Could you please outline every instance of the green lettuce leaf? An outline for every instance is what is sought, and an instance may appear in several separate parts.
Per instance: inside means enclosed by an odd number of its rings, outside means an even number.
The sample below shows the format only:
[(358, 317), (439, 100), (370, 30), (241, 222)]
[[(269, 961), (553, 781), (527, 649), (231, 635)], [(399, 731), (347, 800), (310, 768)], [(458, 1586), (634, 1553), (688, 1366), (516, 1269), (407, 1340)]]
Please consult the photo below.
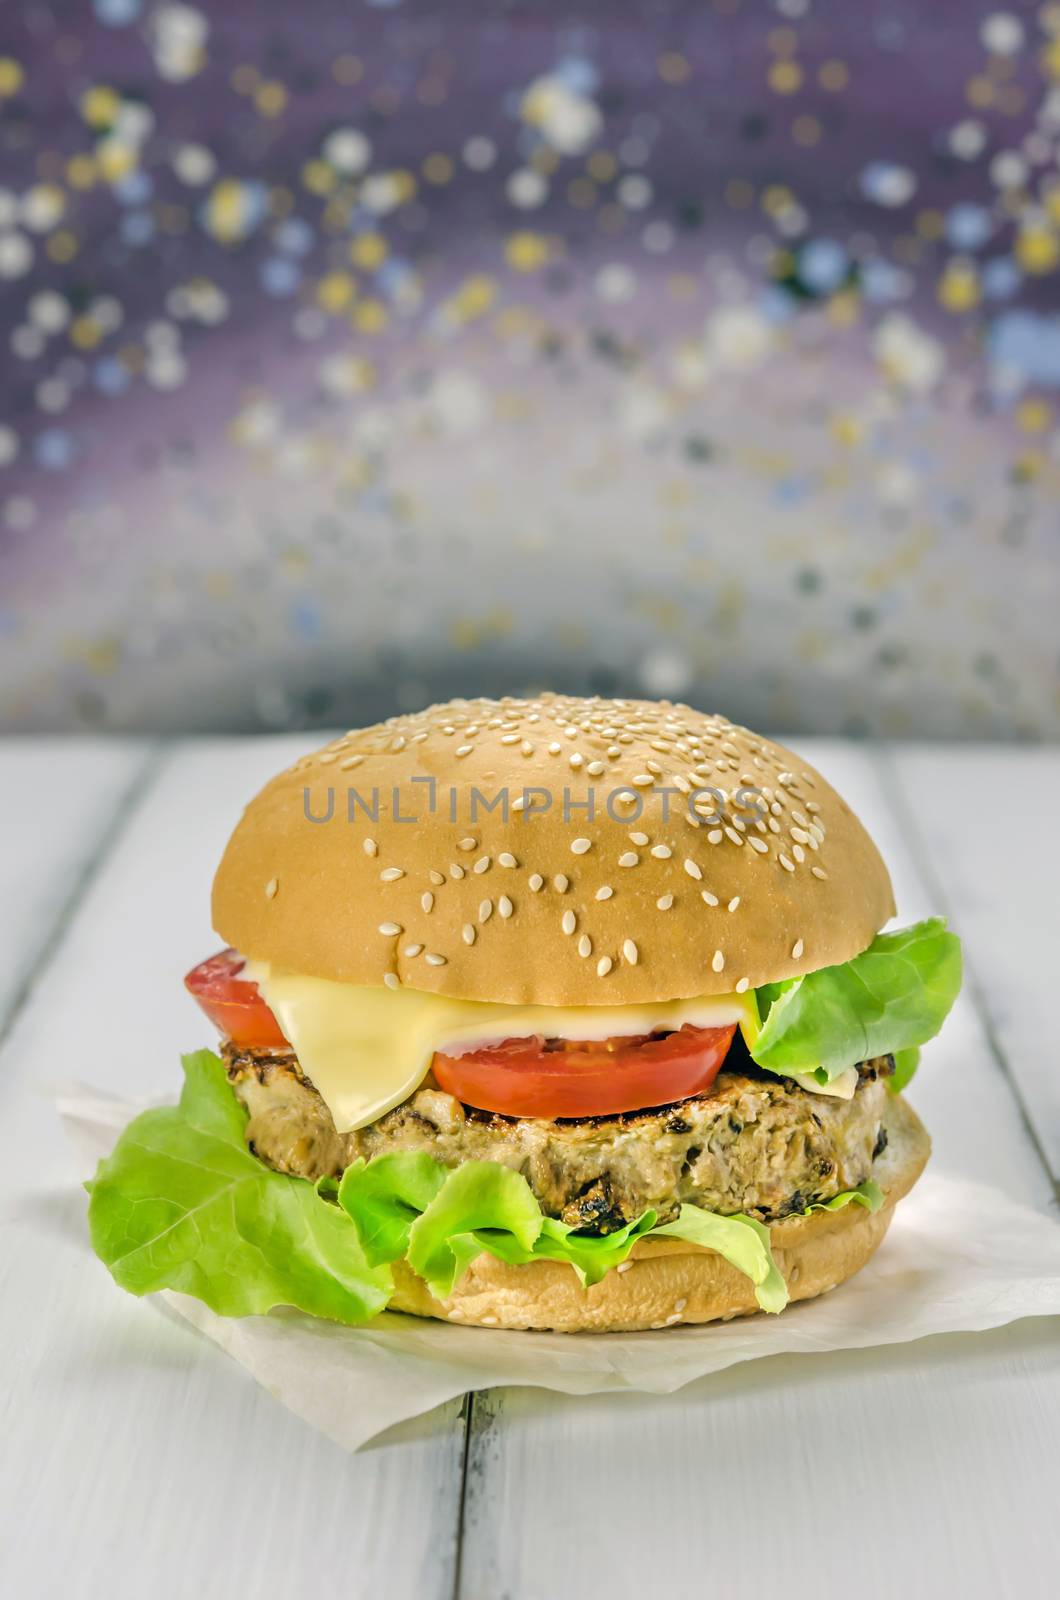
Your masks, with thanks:
[(879, 1185), (873, 1179), (868, 1179), (856, 1188), (839, 1194), (827, 1201), (811, 1203), (802, 1214), (807, 1216), (816, 1210), (825, 1210), (834, 1211), (842, 1209), (852, 1202), (856, 1202), (870, 1212), (877, 1212), (884, 1203), (885, 1196)]
[(768, 1228), (760, 1222), (745, 1215), (721, 1216), (687, 1204), (681, 1207), (678, 1218), (655, 1229), (654, 1235), (680, 1238), (716, 1251), (738, 1270), (751, 1279), (759, 1306), (765, 1311), (775, 1313), (784, 1309), (789, 1299), (786, 1283), (772, 1256)]
[(259, 1314), (284, 1304), (339, 1322), (360, 1323), (383, 1309), (393, 1289), (389, 1272), (367, 1263), (357, 1230), (344, 1212), (305, 1180), (274, 1173), (249, 1152), (244, 1141), (245, 1113), (230, 1090), (222, 1063), (208, 1050), (184, 1057), (185, 1083), (179, 1105), (144, 1112), (123, 1131), (112, 1154), (101, 1163), (90, 1185), (89, 1225), (93, 1247), (121, 1287), (138, 1296), (166, 1288), (193, 1295), (224, 1316)]
[(515, 1266), (543, 1257), (570, 1262), (583, 1285), (595, 1283), (628, 1256), (634, 1242), (654, 1225), (657, 1213), (650, 1211), (608, 1236), (586, 1234), (544, 1214), (522, 1176), (491, 1161), (469, 1161), (452, 1170), (425, 1153), (397, 1152), (354, 1163), (342, 1176), (338, 1200), (357, 1225), (367, 1260), (374, 1265), (406, 1258), (438, 1298), (446, 1298), (472, 1259), (484, 1250)]
[(939, 1031), (960, 989), (962, 970), (960, 943), (941, 918), (932, 918), (896, 932), (878, 935), (867, 950), (850, 961), (756, 990), (756, 1000), (765, 1021), (749, 1047), (753, 1060), (764, 1069), (780, 1074), (811, 1073), (823, 1086), (854, 1064), (882, 1054), (904, 1052), (925, 1042)]
[(915, 1074), (919, 1063), (920, 1051), (918, 1046), (912, 1046), (894, 1052), (895, 1070), (892, 1076), (887, 1079), (887, 1087), (892, 1094), (897, 1094), (903, 1091)]

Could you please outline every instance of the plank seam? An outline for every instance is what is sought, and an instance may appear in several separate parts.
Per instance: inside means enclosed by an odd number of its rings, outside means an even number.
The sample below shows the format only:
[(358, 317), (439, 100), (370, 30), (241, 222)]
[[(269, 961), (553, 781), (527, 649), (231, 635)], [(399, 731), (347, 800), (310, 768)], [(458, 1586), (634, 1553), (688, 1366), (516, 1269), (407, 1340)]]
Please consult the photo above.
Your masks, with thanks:
[[(1054, 1172), (1046, 1149), (1041, 1140), (994, 1022), (987, 989), (980, 977), (975, 963), (964, 949), (965, 986), (979, 1021), (990, 1053), (1014, 1100), (1026, 1135), (1052, 1187), (1054, 1198), (1060, 1204), (1060, 1175)], [(892, 806), (905, 835), (914, 865), (935, 901), (949, 919), (953, 915), (950, 898), (936, 872), (896, 765), (892, 748), (880, 745), (872, 752), (883, 790)]]
[(59, 950), (69, 927), (82, 902), (115, 848), (127, 825), (154, 784), (170, 752), (170, 748), (155, 740), (146, 749), (143, 758), (120, 794), (108, 817), (85, 856), (83, 864), (74, 874), (70, 889), (40, 942), (33, 961), (28, 964), (25, 975), (12, 996), (0, 1028), (0, 1052), (5, 1047), (24, 1011)]
[(463, 1578), (463, 1561), (468, 1473), (473, 1414), (477, 1396), (473, 1390), (465, 1394), (462, 1408), (463, 1424), (463, 1435), (460, 1486), (457, 1507), (456, 1543), (451, 1594), (451, 1600), (460, 1600)]

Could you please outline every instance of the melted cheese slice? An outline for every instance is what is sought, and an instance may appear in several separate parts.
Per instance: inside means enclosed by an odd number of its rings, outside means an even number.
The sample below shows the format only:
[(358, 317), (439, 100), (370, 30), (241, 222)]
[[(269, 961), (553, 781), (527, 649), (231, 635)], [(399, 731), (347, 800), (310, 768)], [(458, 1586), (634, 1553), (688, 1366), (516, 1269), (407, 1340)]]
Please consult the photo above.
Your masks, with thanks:
[(247, 962), (243, 976), (256, 983), (294, 1049), (303, 1070), (326, 1103), (339, 1133), (368, 1125), (409, 1097), (427, 1074), (435, 1050), (456, 1053), (509, 1039), (536, 1036), (588, 1040), (677, 1029), (684, 1025), (709, 1027), (751, 1022), (755, 1002), (750, 995), (717, 996), (640, 1005), (579, 1007), (517, 1006), (458, 1000), (405, 988), (359, 986), (283, 972), (261, 962)]
[(822, 1086), (811, 1073), (792, 1073), (788, 1074), (796, 1084), (807, 1092), (849, 1100), (853, 1098), (858, 1082), (857, 1067), (850, 1067)]

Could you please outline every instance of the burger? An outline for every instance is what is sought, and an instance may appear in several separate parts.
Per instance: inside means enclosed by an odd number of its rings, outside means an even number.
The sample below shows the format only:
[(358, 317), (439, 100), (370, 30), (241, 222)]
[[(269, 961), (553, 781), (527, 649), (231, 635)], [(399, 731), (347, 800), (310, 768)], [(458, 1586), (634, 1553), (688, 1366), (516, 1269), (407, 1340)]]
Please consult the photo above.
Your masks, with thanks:
[(459, 700), (343, 734), (281, 773), (248, 805), (227, 846), (213, 885), (213, 924), (225, 947), (184, 980), (221, 1035), (219, 1049), (187, 1055), (180, 1105), (146, 1111), (127, 1128), (89, 1186), (92, 1244), (119, 1284), (136, 1295), (167, 1288), (195, 1296), (223, 1315), (261, 1314), (278, 1305), (357, 1325), (385, 1308), (464, 1324), (571, 1332), (652, 1329), (779, 1310), (834, 1288), (869, 1261), (930, 1154), (927, 1134), (903, 1095), (922, 1043), (937, 1034), (961, 984), (960, 944), (939, 918), (881, 933), (895, 911), (888, 873), (868, 833), (830, 784), (789, 750), (725, 719), (676, 704), (543, 695), (535, 699)]

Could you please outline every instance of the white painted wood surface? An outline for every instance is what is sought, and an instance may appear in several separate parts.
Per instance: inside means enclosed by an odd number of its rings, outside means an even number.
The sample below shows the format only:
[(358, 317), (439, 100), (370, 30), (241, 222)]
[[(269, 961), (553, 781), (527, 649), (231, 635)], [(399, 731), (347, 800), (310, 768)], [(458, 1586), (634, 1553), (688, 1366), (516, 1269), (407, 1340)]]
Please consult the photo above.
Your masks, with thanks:
[(30, 739), (0, 743), (0, 1029), (25, 985), (36, 958), (60, 920), (63, 909), (78, 895), (83, 874), (90, 869), (105, 840), (106, 831), (120, 819), (124, 798), (151, 755), (150, 747), (135, 741), (107, 743), (80, 740)]
[[(83, 1202), (42, 1086), (75, 1076), (119, 1092), (166, 1095), (175, 1088), (175, 1050), (206, 1039), (178, 977), (211, 946), (207, 900), (210, 874), (242, 802), (296, 747), (283, 739), (178, 745), (159, 758), (140, 747), (0, 745), (0, 1003), (11, 1024), (0, 1054), (0, 1112), (6, 1137), (0, 1173), (0, 1351), (5, 1379), (0, 1455), (0, 1593), (22, 1596), (278, 1596), (336, 1589), (387, 1596), (537, 1597), (714, 1594), (808, 1596), (1042, 1596), (1055, 1593), (1060, 1373), (1056, 1325), (1045, 1322), (884, 1350), (752, 1362), (669, 1398), (569, 1398), (518, 1391), (473, 1400), (469, 1426), (454, 1404), (351, 1458), (286, 1413), (217, 1350), (182, 1324), (120, 1294), (86, 1251)], [(907, 748), (883, 753), (840, 743), (801, 743), (868, 822), (892, 868), (902, 920), (944, 908), (967, 940), (976, 980), (923, 1065), (914, 1096), (934, 1133), (937, 1164), (987, 1178), (1041, 1208), (1050, 1205), (1058, 1137), (1050, 1010), (1060, 968), (1060, 869), (1033, 837), (1060, 805), (1060, 753)], [(994, 903), (988, 862), (997, 811), (967, 814), (969, 771), (1007, 819), (1005, 901)], [(58, 781), (80, 789), (77, 810), (56, 810)], [(43, 797), (34, 827), (31, 778)]]

